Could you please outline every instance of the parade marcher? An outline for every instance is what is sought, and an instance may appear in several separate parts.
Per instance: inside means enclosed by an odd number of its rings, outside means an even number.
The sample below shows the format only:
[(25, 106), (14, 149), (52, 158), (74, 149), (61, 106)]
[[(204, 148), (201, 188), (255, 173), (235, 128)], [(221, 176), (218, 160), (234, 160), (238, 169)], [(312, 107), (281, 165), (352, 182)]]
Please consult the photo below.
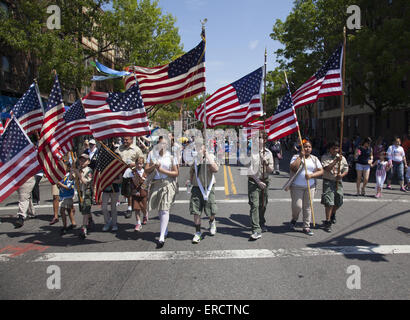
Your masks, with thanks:
[(93, 139), (92, 138), (89, 142), (89, 147), (84, 153), (89, 155), (90, 161), (89, 167), (93, 170), (95, 170), (97, 164), (98, 150), (96, 143), (97, 142)]
[(60, 203), (59, 196), (59, 190), (57, 185), (53, 184), (52, 185), (52, 191), (51, 189), (53, 200), (53, 210), (54, 216), (52, 220), (49, 224), (49, 225), (53, 225), (59, 222), (59, 214), (58, 216), (59, 208), (59, 201)]
[(259, 138), (259, 154), (251, 154), (251, 159), (250, 170), (252, 170), (253, 174), (248, 175), (248, 196), (250, 208), (250, 216), (252, 233), (250, 237), (250, 241), (259, 240), (262, 236), (262, 232), (266, 232), (265, 215), (268, 199), (269, 174), (273, 172), (273, 157), (271, 151), (264, 146), (264, 139), (263, 134)]
[[(363, 140), (362, 145), (357, 148), (355, 152), (356, 166), (357, 178), (356, 182), (357, 192), (357, 196), (366, 196), (365, 189), (369, 179), (370, 171), (370, 166), (373, 162), (373, 154), (372, 149), (370, 145), (372, 141), (370, 137)], [(363, 185), (360, 193), (360, 187), (362, 178), (363, 176)]]
[(388, 148), (387, 153), (388, 160), (392, 162), (392, 167), (387, 178), (387, 185), (386, 189), (392, 189), (391, 184), (394, 175), (397, 175), (399, 182), (401, 191), (406, 193), (406, 189), (404, 187), (404, 173), (407, 169), (407, 163), (405, 153), (403, 148), (401, 145), (401, 141), (399, 137), (395, 137), (392, 145)]
[(372, 167), (377, 166), (376, 169), (376, 193), (375, 197), (380, 199), (387, 172), (390, 169), (391, 165), (388, 160), (387, 162), (386, 160), (387, 154), (386, 152), (382, 152), (377, 155), (379, 159), (372, 164)]
[[(349, 166), (345, 157), (341, 153), (339, 141), (336, 141), (329, 144), (328, 149), (328, 153), (322, 156), (321, 163), (324, 170), (323, 175), (323, 188), (321, 202), (325, 207), (326, 220), (324, 222), (324, 230), (331, 233), (331, 225), (336, 223), (336, 212), (343, 204), (343, 189), (342, 180), (348, 173)], [(340, 166), (340, 172), (339, 169), (339, 164)]]
[[(117, 220), (117, 202), (119, 198), (120, 189), (120, 185), (122, 181), (122, 177), (118, 175), (111, 185), (104, 189), (102, 195), (102, 212), (104, 216), (104, 223), (103, 232), (108, 231), (111, 227), (114, 232), (118, 231)], [(108, 211), (108, 203), (109, 199), (111, 204), (111, 212)]]
[(131, 177), (132, 175), (131, 170), (135, 167), (137, 158), (143, 156), (143, 153), (139, 147), (133, 144), (133, 136), (125, 136), (123, 139), (123, 143), (116, 151), (120, 156), (123, 161), (129, 166), (129, 170), (127, 170), (124, 174), (121, 189), (121, 193), (127, 200), (128, 206), (127, 211), (125, 214), (125, 218), (129, 219), (132, 215), (132, 210), (131, 187)]
[(149, 211), (157, 209), (160, 219), (160, 234), (157, 248), (162, 248), (165, 243), (165, 238), (167, 234), (169, 218), (169, 211), (175, 200), (175, 196), (177, 191), (176, 179), (179, 174), (177, 159), (167, 150), (167, 142), (162, 139), (158, 146), (159, 150), (154, 149), (149, 153), (145, 170), (148, 175), (155, 172), (150, 188), (148, 199), (148, 209)]
[[(215, 180), (214, 173), (218, 172), (219, 168), (214, 155), (207, 152), (206, 148), (203, 144), (199, 156), (199, 163), (195, 161), (190, 170), (190, 180), (187, 181), (188, 185), (192, 185), (190, 203), (190, 214), (194, 216), (195, 234), (192, 243), (197, 244), (202, 240), (201, 225), (201, 216), (203, 211), (205, 211), (206, 216), (209, 217), (209, 231), (213, 237), (216, 233), (216, 223), (215, 216), (217, 212), (215, 197)], [(207, 165), (205, 166), (205, 160)]]
[(83, 197), (82, 205), (80, 202), (80, 211), (83, 216), (83, 224), (81, 230), (80, 237), (85, 239), (89, 232), (92, 225), (91, 206), (92, 208), (92, 183), (93, 173), (92, 169), (88, 166), (90, 162), (88, 154), (82, 154), (79, 158), (79, 168), (74, 167), (73, 170), (76, 176), (79, 180), (80, 184), (81, 193)]
[(407, 191), (410, 191), (410, 166), (409, 167), (408, 165), (406, 174), (407, 186)]
[(281, 144), (279, 140), (273, 140), (273, 141), (269, 143), (269, 147), (268, 148), (272, 153), (274, 161), (274, 169), (275, 175), (279, 175), (280, 173), (279, 169), (280, 167), (280, 161), (283, 157)]
[[(76, 229), (76, 224), (74, 218), (74, 204), (73, 200), (74, 196), (74, 184), (75, 186), (73, 172), (70, 167), (68, 169), (69, 171), (64, 178), (64, 179), (57, 184), (60, 190), (59, 197), (61, 201), (60, 206), (60, 212), (62, 219), (63, 223), (63, 227), (61, 230), (61, 235), (66, 234), (68, 230)], [(70, 227), (67, 227), (67, 221), (66, 210), (71, 222)]]
[(40, 201), (40, 189), (39, 185), (42, 178), (44, 174), (42, 170), (40, 170), (35, 176), (35, 185), (32, 192), (32, 197), (34, 205), (38, 205)]
[[(312, 150), (312, 143), (308, 140), (303, 140), (300, 153), (293, 156), (290, 162), (291, 175), (296, 175), (290, 189), (292, 204), (292, 219), (290, 223), (291, 230), (294, 230), (301, 211), (303, 211), (303, 233), (310, 235), (314, 235), (310, 228), (311, 218), (311, 214), (310, 199), (307, 184), (307, 180), (309, 180), (311, 199), (314, 198), (316, 187), (316, 178), (321, 176), (323, 173), (323, 168), (319, 159), (315, 156), (311, 154)], [(301, 160), (305, 158), (307, 171), (305, 169), (304, 162)]]
[(28, 218), (28, 217), (32, 218), (36, 218), (35, 209), (32, 200), (32, 191), (34, 187), (35, 183), (35, 179), (34, 176), (29, 179), (17, 189), (19, 201), (18, 208), (16, 226), (18, 229), (24, 225), (24, 220)]
[[(137, 160), (137, 164), (133, 171), (133, 175), (131, 187), (132, 200), (133, 210), (135, 211), (136, 221), (135, 231), (142, 231), (142, 225), (147, 224), (148, 218), (147, 201), (148, 191), (142, 187), (146, 179), (146, 176), (144, 168), (144, 157), (139, 157)], [(141, 223), (141, 210), (143, 214), (143, 219)]]

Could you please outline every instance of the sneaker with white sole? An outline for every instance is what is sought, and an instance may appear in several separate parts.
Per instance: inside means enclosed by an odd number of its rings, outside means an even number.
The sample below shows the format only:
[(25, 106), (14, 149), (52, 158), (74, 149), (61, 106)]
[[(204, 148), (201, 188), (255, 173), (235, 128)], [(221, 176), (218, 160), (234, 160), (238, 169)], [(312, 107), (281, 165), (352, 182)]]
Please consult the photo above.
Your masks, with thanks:
[(142, 229), (142, 225), (139, 223), (137, 223), (134, 230), (137, 232), (140, 232)]
[(201, 232), (196, 232), (192, 241), (193, 244), (197, 244), (202, 240), (202, 236)]
[(211, 235), (213, 236), (215, 235), (217, 230), (216, 226), (216, 222), (214, 219), (211, 223), (211, 221), (209, 222), (210, 228), (209, 230)]
[(257, 232), (255, 232), (250, 236), (250, 240), (254, 241), (260, 239), (262, 236), (262, 234)]
[(114, 232), (118, 231), (118, 227), (119, 226), (115, 225), (113, 226), (112, 227), (112, 231)]
[(108, 222), (109, 223), (105, 224), (102, 230), (105, 232), (107, 232), (110, 228), (110, 223)]

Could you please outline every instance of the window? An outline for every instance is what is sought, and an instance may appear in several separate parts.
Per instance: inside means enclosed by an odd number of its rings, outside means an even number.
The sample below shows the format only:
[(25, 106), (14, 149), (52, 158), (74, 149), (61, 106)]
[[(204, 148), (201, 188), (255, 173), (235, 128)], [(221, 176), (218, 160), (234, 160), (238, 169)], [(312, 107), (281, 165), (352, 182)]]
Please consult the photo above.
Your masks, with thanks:
[(5, 56), (2, 56), (1, 59), (1, 70), (2, 72), (6, 72), (9, 73), (10, 71), (10, 65), (9, 58)]

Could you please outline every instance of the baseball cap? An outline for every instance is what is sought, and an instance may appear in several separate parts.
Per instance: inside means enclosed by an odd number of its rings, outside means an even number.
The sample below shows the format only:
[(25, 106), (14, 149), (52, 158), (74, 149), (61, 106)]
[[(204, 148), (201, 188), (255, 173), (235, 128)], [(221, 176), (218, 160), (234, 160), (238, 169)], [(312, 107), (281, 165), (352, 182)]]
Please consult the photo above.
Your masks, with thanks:
[(89, 140), (89, 144), (93, 144), (96, 145), (96, 141), (94, 139), (90, 139), (92, 140)]
[(85, 158), (83, 159), (89, 160), (90, 159), (88, 154), (82, 153), (84, 154), (81, 154), (80, 158)]

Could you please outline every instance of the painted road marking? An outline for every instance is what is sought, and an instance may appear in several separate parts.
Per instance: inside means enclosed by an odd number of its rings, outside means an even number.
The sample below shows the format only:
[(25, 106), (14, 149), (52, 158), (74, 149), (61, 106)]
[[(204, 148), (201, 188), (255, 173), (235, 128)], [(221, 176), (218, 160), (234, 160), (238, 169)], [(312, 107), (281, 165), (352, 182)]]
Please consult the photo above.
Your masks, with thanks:
[[(348, 202), (355, 203), (401, 203), (399, 204), (406, 203), (404, 204), (410, 203), (410, 200), (398, 199), (372, 199), (344, 198), (344, 203), (350, 203)], [(244, 197), (241, 199), (226, 199), (216, 200), (217, 203), (248, 203), (248, 197)], [(271, 198), (267, 200), (270, 203), (290, 203), (292, 199), (288, 198), (284, 199), (275, 198)], [(16, 206), (12, 206), (8, 207), (0, 207), (0, 211), (15, 210), (19, 208)], [(185, 204), (189, 203), (189, 200), (176, 200), (174, 204)], [(52, 205), (40, 205), (35, 207), (36, 209), (47, 208), (52, 208)], [(227, 189), (224, 187), (217, 187), (216, 190), (220, 191), (225, 190), (225, 194)], [(320, 203), (322, 199), (313, 199), (313, 202)], [(78, 204), (74, 204), (77, 208), (78, 208)]]
[(231, 166), (228, 166), (228, 171), (231, 183), (231, 188), (234, 195), (238, 194), (237, 193), (236, 187), (233, 179), (231, 168)]
[(403, 254), (410, 254), (410, 245), (380, 245), (378, 246), (346, 246), (332, 247), (270, 250), (266, 249), (228, 250), (200, 251), (168, 251), (160, 252), (156, 251), (152, 252), (87, 252), (65, 253), (51, 253), (45, 254), (33, 261), (37, 262), (91, 262), (122, 261), (151, 261), (174, 260), (212, 260), (235, 259), (275, 258), (298, 257), (330, 256), (347, 255), (380, 255)]
[(228, 180), (227, 176), (226, 165), (224, 165), (224, 181), (225, 195), (228, 196), (229, 194), (229, 189)]
[(10, 260), (9, 257), (11, 256), (8, 254), (0, 254), (0, 262), (6, 262)]

